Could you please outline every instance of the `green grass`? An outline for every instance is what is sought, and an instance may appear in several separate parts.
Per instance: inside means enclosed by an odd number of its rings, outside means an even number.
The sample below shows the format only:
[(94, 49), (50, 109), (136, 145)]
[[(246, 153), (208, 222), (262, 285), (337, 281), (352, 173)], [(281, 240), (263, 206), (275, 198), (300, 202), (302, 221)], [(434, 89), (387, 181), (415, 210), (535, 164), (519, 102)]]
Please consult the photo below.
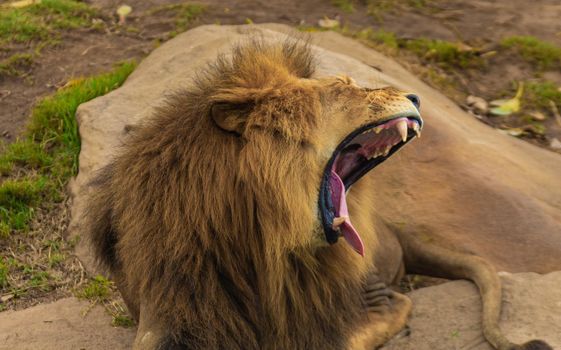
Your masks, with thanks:
[(49, 257), (48, 261), (49, 263), (49, 267), (53, 268), (52, 267), (57, 265), (64, 261), (66, 259), (66, 255), (61, 253), (52, 253)]
[(22, 8), (12, 8), (8, 7), (0, 9), (0, 42), (25, 42), (41, 40), (45, 40), (57, 35), (59, 30), (81, 27), (87, 26), (91, 24), (91, 20), (98, 12), (91, 8), (85, 3), (72, 0), (43, 0), (39, 3)]
[(90, 280), (83, 289), (76, 294), (78, 297), (94, 301), (102, 301), (108, 299), (111, 295), (111, 290), (112, 282), (106, 278), (100, 275), (97, 275)]
[(475, 67), (483, 63), (474, 51), (466, 50), (462, 50), (458, 44), (446, 41), (431, 39), (421, 38), (417, 39), (407, 40), (403, 42), (403, 47), (409, 51), (414, 53), (423, 59), (438, 64), (443, 68), (454, 67), (464, 68)]
[(351, 13), (355, 11), (355, 9), (351, 0), (331, 0), (332, 5), (336, 6), (338, 8), (347, 13)]
[(78, 158), (80, 143), (75, 113), (79, 105), (96, 97), (103, 95), (120, 86), (128, 76), (135, 69), (135, 63), (128, 62), (122, 64), (112, 72), (94, 77), (75, 81), (68, 87), (59, 91), (54, 95), (44, 99), (36, 105), (32, 112), (31, 119), (28, 129), (29, 137), (35, 142), (45, 144), (50, 148), (54, 148), (57, 154), (56, 161), (69, 166), (68, 171), (56, 175), (66, 179), (76, 173), (78, 168)]
[(434, 64), (444, 69), (478, 67), (484, 62), (474, 51), (462, 49), (460, 45), (456, 43), (440, 40), (423, 38), (415, 39), (406, 39), (398, 38), (395, 33), (382, 30), (374, 30), (368, 27), (351, 35), (354, 37), (364, 41), (391, 54), (395, 54), (399, 50), (405, 50), (414, 54), (425, 62)]
[(526, 93), (523, 98), (523, 105), (527, 108), (539, 109), (547, 111), (551, 111), (551, 102), (555, 103), (558, 109), (561, 109), (561, 92), (555, 83), (548, 81), (544, 81), (540, 82), (530, 82), (526, 84)]
[(129, 328), (134, 326), (135, 324), (134, 320), (129, 317), (125, 315), (117, 315), (112, 318), (112, 326), (116, 327), (120, 327)]
[(527, 61), (538, 66), (539, 69), (543, 70), (555, 68), (561, 68), (561, 48), (548, 42), (543, 41), (531, 36), (514, 36), (503, 39), (501, 42), (501, 46), (514, 49)]
[(51, 275), (46, 271), (32, 271), (30, 275), (29, 286), (32, 288), (39, 288), (43, 290), (49, 290), (51, 286), (48, 286), (48, 282), (50, 278), (51, 280)]
[(121, 85), (135, 67), (135, 63), (121, 63), (113, 72), (85, 79), (75, 80), (53, 95), (42, 100), (33, 108), (27, 131), (22, 138), (6, 147), (0, 156), (0, 173), (8, 178), (0, 183), (0, 234), (5, 237), (12, 231), (26, 230), (36, 208), (45, 203), (57, 202), (62, 199), (64, 188), (68, 180), (77, 173), (80, 142), (75, 115), (77, 108), (80, 104), (107, 93)]
[(18, 53), (20, 54), (15, 54), (1, 61), (0, 62), (0, 76), (19, 76), (24, 74), (32, 65), (34, 60), (33, 55), (26, 53)]
[(52, 165), (53, 159), (51, 156), (43, 146), (28, 139), (25, 139), (8, 145), (0, 156), (0, 175), (6, 175), (13, 171), (15, 165), (26, 166), (32, 169), (48, 170), (48, 168)]
[(359, 39), (367, 40), (371, 42), (376, 44), (383, 45), (387, 48), (394, 49), (398, 49), (400, 45), (398, 39), (394, 33), (385, 31), (381, 29), (379, 30), (374, 30), (369, 28), (356, 32), (355, 37)]
[(7, 237), (12, 230), (23, 230), (27, 229), (28, 222), (32, 217), (34, 209), (33, 208), (41, 202), (41, 198), (49, 192), (47, 181), (45, 177), (35, 178), (31, 177), (23, 179), (7, 179), (0, 184), (0, 220), (5, 224), (0, 227), (0, 237)]
[(2, 257), (2, 259), (0, 261), (0, 288), (4, 288), (8, 286), (9, 285), (8, 278), (8, 272), (9, 272), (8, 268), (5, 264)]

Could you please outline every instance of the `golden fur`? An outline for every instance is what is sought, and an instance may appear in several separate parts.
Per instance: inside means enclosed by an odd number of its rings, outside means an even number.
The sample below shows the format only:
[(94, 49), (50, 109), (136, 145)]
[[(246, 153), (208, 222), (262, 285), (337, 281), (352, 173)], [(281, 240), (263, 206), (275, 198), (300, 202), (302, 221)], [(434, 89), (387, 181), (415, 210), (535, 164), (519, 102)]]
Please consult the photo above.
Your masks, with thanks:
[[(191, 349), (338, 349), (367, 347), (385, 341), (404, 325), (411, 304), (403, 296), (403, 307), (395, 308), (393, 318), (375, 323), (387, 333), (380, 336), (368, 330), (371, 325), (361, 296), (369, 274), (378, 274), (388, 285), (403, 273), (402, 253), (397, 238), (386, 231), (371, 210), (375, 196), (367, 176), (354, 186), (348, 200), (354, 223), (365, 241), (366, 257), (360, 257), (343, 241), (331, 246), (326, 244), (318, 216), (318, 191), (325, 165), (336, 145), (349, 133), (366, 122), (388, 116), (390, 105), (406, 100), (403, 93), (391, 88), (377, 90), (361, 89), (348, 78), (313, 79), (314, 60), (307, 45), (292, 42), (269, 44), (258, 40), (235, 49), (231, 58), (221, 57), (197, 78), (193, 87), (175, 94), (148, 122), (133, 133), (116, 158), (96, 178), (87, 216), (96, 255), (111, 272), (135, 317), (140, 320), (142, 330), (152, 330), (159, 348), (171, 348), (173, 344)], [(377, 255), (377, 247), (383, 235), (385, 248)]]

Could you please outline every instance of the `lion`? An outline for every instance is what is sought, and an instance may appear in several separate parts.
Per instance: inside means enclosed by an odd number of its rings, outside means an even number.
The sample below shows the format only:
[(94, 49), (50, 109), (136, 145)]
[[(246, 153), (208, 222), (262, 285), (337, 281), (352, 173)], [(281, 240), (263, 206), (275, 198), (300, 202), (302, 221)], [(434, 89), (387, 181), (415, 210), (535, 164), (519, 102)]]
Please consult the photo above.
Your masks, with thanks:
[(132, 131), (113, 160), (91, 182), (92, 193), (85, 218), (92, 246), (100, 264), (109, 271), (139, 327), (133, 349), (376, 349), (404, 329), (412, 306), (410, 299), (392, 288), (407, 272), (474, 281), (480, 289), (483, 302), (483, 333), (495, 349), (552, 349), (540, 339), (519, 346), (508, 341), (498, 328), (501, 300), (501, 283), (493, 267), (481, 258), (421, 242), (414, 235), (389, 226), (372, 209), (377, 198), (370, 171), (421, 133), (423, 127), (418, 96), (389, 87), (374, 89), (360, 87), (348, 76), (314, 78), (316, 61), (308, 43), (296, 40), (273, 42), (257, 39), (235, 47), (230, 55), (221, 55), (195, 78), (193, 85), (177, 92), (143, 124)]

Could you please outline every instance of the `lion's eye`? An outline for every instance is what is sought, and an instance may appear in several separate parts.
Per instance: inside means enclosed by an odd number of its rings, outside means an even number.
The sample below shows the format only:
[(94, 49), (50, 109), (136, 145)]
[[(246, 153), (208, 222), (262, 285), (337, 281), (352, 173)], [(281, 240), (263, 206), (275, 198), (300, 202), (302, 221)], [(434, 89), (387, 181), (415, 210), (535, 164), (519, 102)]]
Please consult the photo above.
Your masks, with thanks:
[(357, 86), (355, 80), (350, 77), (346, 76), (337, 76), (337, 82), (342, 83), (346, 85)]
[(350, 78), (343, 76), (338, 76), (337, 78), (337, 82), (339, 82), (347, 85), (351, 83)]

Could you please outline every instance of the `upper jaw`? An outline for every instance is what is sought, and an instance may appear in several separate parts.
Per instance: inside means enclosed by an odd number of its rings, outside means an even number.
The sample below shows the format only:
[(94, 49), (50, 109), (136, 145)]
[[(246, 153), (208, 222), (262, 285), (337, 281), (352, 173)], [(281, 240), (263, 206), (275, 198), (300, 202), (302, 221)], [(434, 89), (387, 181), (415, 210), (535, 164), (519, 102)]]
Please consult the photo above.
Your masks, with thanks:
[[(412, 109), (394, 114), (389, 117), (379, 120), (366, 123), (349, 134), (336, 148), (327, 164), (322, 177), (319, 200), (320, 214), (327, 241), (332, 244), (336, 242), (341, 234), (340, 225), (344, 220), (340, 218), (338, 211), (332, 200), (334, 177), (338, 177), (337, 171), (341, 173), (340, 179), (345, 193), (357, 181), (368, 172), (391, 156), (416, 136), (420, 136), (423, 125), (423, 121), (417, 109)], [(345, 237), (354, 249), (362, 255), (361, 241), (359, 236), (354, 238)], [(355, 157), (351, 161), (351, 169), (345, 169), (344, 151), (351, 157)], [(348, 150), (358, 147), (354, 153)]]

